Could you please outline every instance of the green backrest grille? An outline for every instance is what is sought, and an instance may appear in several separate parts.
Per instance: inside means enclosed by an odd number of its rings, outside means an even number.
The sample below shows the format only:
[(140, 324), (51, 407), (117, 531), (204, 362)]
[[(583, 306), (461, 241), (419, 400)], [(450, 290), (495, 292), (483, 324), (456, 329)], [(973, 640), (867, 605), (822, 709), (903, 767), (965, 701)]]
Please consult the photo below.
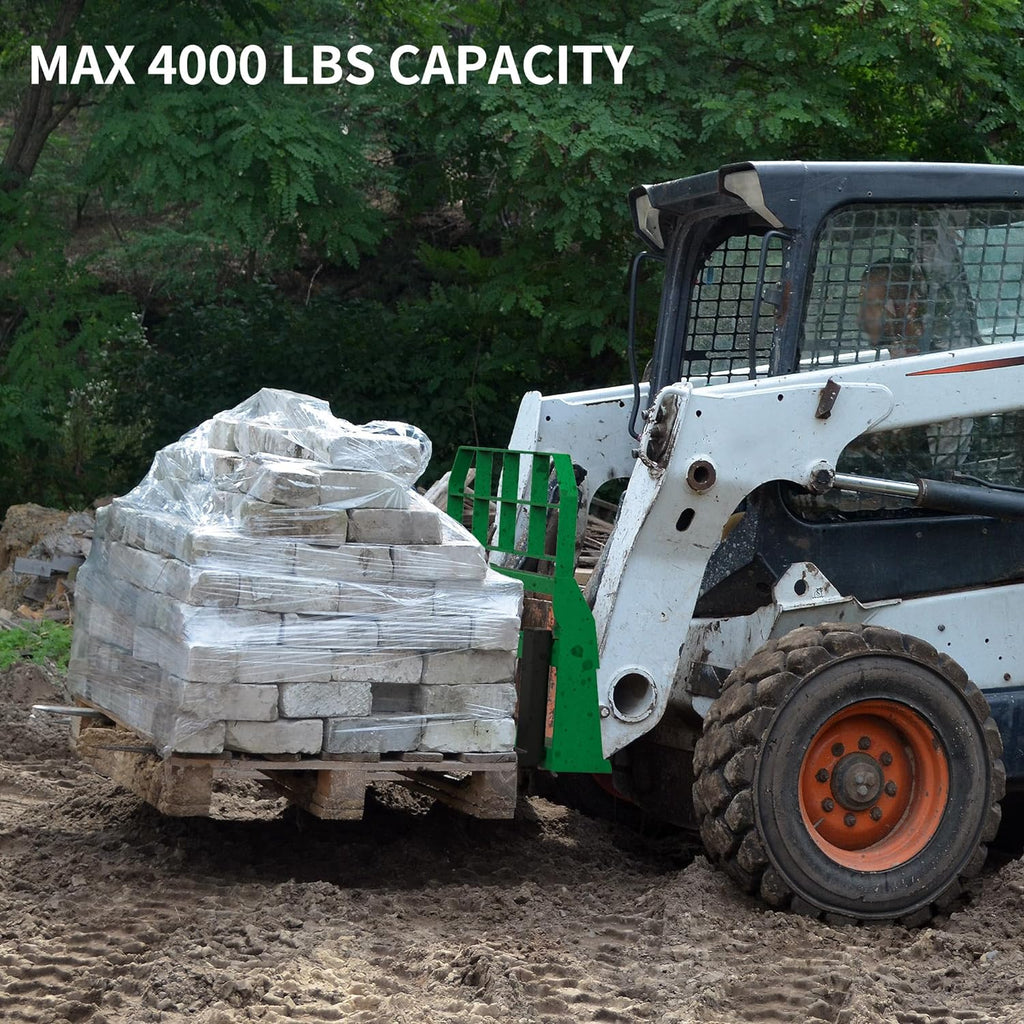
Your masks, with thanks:
[[(598, 654), (595, 622), (574, 577), (576, 530), (579, 494), (571, 458), (565, 454), (464, 447), (457, 454), (449, 481), (448, 515), (463, 523), (468, 503), (469, 528), (489, 554), (507, 554), (512, 564), (494, 565), (496, 570), (522, 581), (526, 590), (551, 595), (554, 626), (551, 666), (554, 670), (556, 698), (542, 767), (555, 771), (609, 773), (610, 765), (602, 756), (597, 680)], [(466, 485), (470, 470), (476, 470), (472, 488)]]

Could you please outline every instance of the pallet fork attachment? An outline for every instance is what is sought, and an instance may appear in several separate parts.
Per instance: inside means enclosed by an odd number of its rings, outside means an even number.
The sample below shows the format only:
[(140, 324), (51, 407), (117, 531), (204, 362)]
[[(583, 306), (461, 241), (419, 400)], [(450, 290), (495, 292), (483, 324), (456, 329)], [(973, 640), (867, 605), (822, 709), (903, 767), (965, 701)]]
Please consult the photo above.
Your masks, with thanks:
[[(574, 575), (578, 490), (571, 458), (565, 454), (515, 451), (463, 446), (456, 455), (449, 484), (448, 514), (461, 522), (468, 504), (470, 530), (490, 555), (502, 554), (510, 557), (492, 566), (498, 571), (522, 582), (527, 593), (550, 595), (554, 622), (549, 685), (536, 690), (527, 686), (520, 689), (520, 746), (529, 749), (529, 740), (523, 736), (522, 723), (535, 720), (537, 709), (523, 706), (532, 699), (545, 699), (548, 725), (538, 765), (548, 771), (608, 773), (611, 765), (602, 755), (599, 703), (597, 689), (598, 648), (595, 622)], [(472, 487), (466, 484), (471, 470), (476, 470)], [(527, 641), (525, 629), (520, 644), (520, 656)]]

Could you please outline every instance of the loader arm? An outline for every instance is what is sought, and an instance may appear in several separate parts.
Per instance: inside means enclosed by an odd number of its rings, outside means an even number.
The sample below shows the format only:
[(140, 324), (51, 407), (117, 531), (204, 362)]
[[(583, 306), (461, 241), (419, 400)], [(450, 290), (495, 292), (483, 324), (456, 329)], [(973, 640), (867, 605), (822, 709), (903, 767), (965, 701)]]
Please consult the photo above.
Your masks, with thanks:
[[(817, 492), (828, 488), (841, 450), (863, 433), (917, 426), (933, 420), (937, 408), (950, 417), (978, 416), (1018, 409), (1024, 382), (1024, 344), (1017, 343), (956, 352), (946, 352), (697, 389), (686, 383), (663, 388), (640, 441), (640, 451), (607, 550), (594, 605), (600, 660), (597, 677), (603, 752), (608, 757), (653, 728), (664, 716), (673, 680), (698, 662), (702, 635), (689, 627), (708, 560), (721, 540), (728, 520), (757, 486), (776, 480), (787, 481)], [(839, 387), (826, 416), (822, 416), (822, 397)]]
[[(635, 443), (623, 426), (634, 396), (632, 385), (625, 385), (544, 397), (538, 392), (529, 392), (522, 398), (508, 446), (510, 450), (566, 453), (582, 471), (578, 485), (580, 510), (585, 514), (594, 495), (606, 481), (628, 478), (633, 468)], [(649, 401), (649, 386), (643, 381), (640, 386), (642, 406)], [(520, 496), (526, 497), (521, 487)]]

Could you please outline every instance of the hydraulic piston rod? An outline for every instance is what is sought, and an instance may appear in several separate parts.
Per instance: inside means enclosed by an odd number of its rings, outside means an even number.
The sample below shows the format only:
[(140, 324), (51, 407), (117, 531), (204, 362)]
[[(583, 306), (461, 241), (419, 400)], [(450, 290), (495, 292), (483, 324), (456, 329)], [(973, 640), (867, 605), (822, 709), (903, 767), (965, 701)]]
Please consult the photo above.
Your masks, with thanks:
[(1024, 491), (995, 488), (978, 485), (919, 479), (914, 482), (895, 481), (849, 474), (834, 474), (833, 488), (863, 493), (880, 494), (911, 499), (917, 507), (962, 514), (987, 516), (1007, 520), (1024, 520)]

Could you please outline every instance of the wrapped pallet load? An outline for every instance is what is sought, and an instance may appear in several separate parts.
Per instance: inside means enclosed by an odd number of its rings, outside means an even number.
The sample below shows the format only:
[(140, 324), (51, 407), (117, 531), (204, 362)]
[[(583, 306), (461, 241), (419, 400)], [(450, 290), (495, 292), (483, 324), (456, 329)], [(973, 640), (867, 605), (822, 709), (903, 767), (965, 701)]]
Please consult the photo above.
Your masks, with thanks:
[(77, 577), (77, 622), (68, 683), (76, 696), (151, 740), (159, 752), (336, 755), (419, 751), (464, 752), (511, 751), (515, 739), (513, 670), (522, 597), (520, 584), (491, 570), (476, 539), (411, 489), (430, 459), (430, 441), (420, 430), (404, 424), (377, 421), (359, 427), (334, 417), (325, 401), (266, 388), (232, 410), (218, 415), (160, 452), (139, 487), (100, 511), (92, 553)]

